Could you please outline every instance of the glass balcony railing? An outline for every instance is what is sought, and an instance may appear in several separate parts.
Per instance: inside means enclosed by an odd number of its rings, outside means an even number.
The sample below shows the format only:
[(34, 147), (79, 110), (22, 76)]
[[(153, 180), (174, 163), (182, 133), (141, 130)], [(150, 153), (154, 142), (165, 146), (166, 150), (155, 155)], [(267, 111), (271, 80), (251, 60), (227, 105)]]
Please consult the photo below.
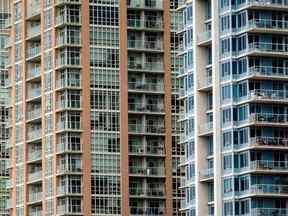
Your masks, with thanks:
[(160, 155), (165, 155), (164, 144), (158, 146), (146, 144), (148, 145), (146, 147), (139, 145), (129, 145), (129, 152), (132, 154), (145, 154)]
[(158, 197), (162, 197), (165, 195), (165, 191), (164, 188), (147, 188), (145, 189), (144, 187), (138, 186), (140, 187), (129, 187), (129, 191), (131, 196), (145, 196)]
[(55, 4), (57, 5), (62, 4), (64, 4), (69, 3), (67, 4), (71, 3), (73, 4), (77, 3), (81, 3), (81, 0), (56, 0)]
[(31, 47), (28, 47), (27, 52), (27, 58), (32, 58), (40, 55), (41, 49), (40, 43), (39, 45)]
[(197, 35), (198, 43), (201, 43), (211, 40), (211, 35), (212, 37), (211, 30), (209, 31), (205, 31), (201, 33), (200, 33)]
[(29, 192), (29, 202), (38, 202), (42, 200), (42, 192)]
[(28, 181), (32, 182), (33, 181), (40, 181), (42, 178), (42, 171), (37, 171), (35, 172), (29, 173), (28, 176)]
[(199, 134), (203, 134), (212, 133), (213, 131), (213, 123), (212, 121), (210, 122), (204, 123), (199, 126)]
[(134, 8), (138, 8), (155, 9), (163, 9), (163, 4), (162, 0), (147, 0), (149, 1), (145, 0), (146, 1), (140, 0), (129, 0), (131, 1), (127, 1), (127, 7)]
[(199, 174), (200, 179), (203, 180), (211, 178), (214, 176), (214, 172), (213, 168), (209, 168), (207, 169), (201, 170)]
[[(280, 101), (287, 100), (288, 98), (288, 91), (282, 90), (278, 90), (260, 89), (256, 89), (248, 92), (248, 96), (246, 97), (244, 97), (244, 99), (257, 100), (269, 100), (273, 101), (278, 100), (282, 100)], [(242, 101), (241, 99), (240, 97), (240, 101)]]
[(135, 175), (150, 176), (161, 176), (165, 175), (165, 172), (164, 167), (150, 167), (146, 168), (141, 166), (130, 166), (129, 168), (129, 172), (131, 175)]
[(82, 210), (82, 206), (74, 206), (72, 209), (72, 206), (71, 206), (67, 204), (68, 205), (58, 205), (57, 208), (57, 212), (58, 214), (56, 215), (65, 215), (70, 214), (75, 215), (73, 214), (78, 215), (83, 215)]
[(56, 82), (56, 87), (59, 88), (81, 88), (82, 86), (82, 80), (80, 79), (71, 78), (68, 78), (64, 79), (57, 79)]
[(256, 137), (250, 138), (250, 142), (252, 146), (267, 147), (288, 147), (288, 138), (280, 137), (266, 137), (258, 136), (260, 137)]
[(73, 143), (73, 144), (68, 143), (68, 141), (66, 142), (58, 143), (57, 146), (57, 153), (68, 152), (78, 152), (78, 153), (82, 151), (82, 145), (80, 143), (78, 144)]
[(42, 154), (41, 150), (36, 150), (38, 151), (29, 151), (28, 154), (28, 161), (33, 161), (38, 160), (42, 158)]
[(33, 25), (35, 26), (31, 26), (27, 28), (27, 36), (28, 38), (37, 36), (39, 35), (40, 37), (40, 25)]
[(58, 121), (57, 124), (57, 129), (60, 130), (81, 130), (81, 121), (70, 122), (66, 121)]
[(32, 130), (28, 130), (27, 134), (27, 138), (28, 142), (30, 140), (40, 139), (42, 137), (41, 130), (42, 129), (30, 129)]
[(41, 5), (40, 1), (38, 0), (32, 0), (28, 6), (27, 11), (27, 18), (33, 17), (39, 15), (40, 15)]
[(266, 66), (253, 66), (255, 67), (251, 67), (248, 69), (248, 73), (249, 75), (262, 76), (267, 76), (283, 78), (288, 76), (288, 68), (284, 67), (280, 67)]
[(80, 25), (81, 23), (81, 21), (80, 16), (76, 15), (77, 16), (71, 16), (57, 15), (56, 18), (56, 25), (70, 24), (71, 25)]
[(29, 210), (29, 216), (42, 216), (43, 214), (42, 210)]
[(137, 103), (128, 103), (128, 110), (134, 112), (157, 112), (161, 113), (165, 112), (164, 107), (164, 105), (162, 103), (156, 104)]
[(253, 19), (248, 21), (248, 28), (260, 28), (268, 30), (274, 29), (275, 30), (283, 30), (287, 31), (288, 26), (288, 22), (286, 21), (281, 20), (263, 19)]
[(159, 61), (160, 62), (143, 62), (143, 63), (139, 61), (128, 61), (128, 69), (131, 70), (139, 70), (152, 71), (159, 71), (163, 72), (164, 68), (163, 62)]
[(57, 36), (56, 40), (56, 44), (59, 46), (64, 45), (81, 45), (80, 33), (79, 31), (79, 35), (78, 37), (76, 36), (72, 37), (72, 36), (67, 37), (69, 36), (60, 35), (62, 36)]
[(249, 117), (250, 124), (251, 123), (274, 124), (287, 124), (288, 120), (288, 116), (286, 114), (282, 114), (264, 113), (251, 113)]
[(147, 82), (143, 83), (139, 82), (130, 82), (128, 83), (128, 87), (130, 90), (134, 90), (151, 91), (164, 91), (164, 85), (161, 83), (151, 83)]
[(159, 17), (155, 19), (154, 18), (152, 19), (146, 18), (148, 19), (128, 19), (127, 23), (128, 27), (133, 28), (144, 28), (149, 29), (162, 30), (164, 26), (163, 24), (162, 17)]
[(250, 164), (250, 168), (254, 170), (259, 170), (282, 171), (288, 171), (288, 161), (281, 161), (263, 160), (257, 160), (255, 161), (251, 161)]
[(286, 8), (288, 7), (288, 2), (285, 0), (253, 0), (247, 0), (243, 2), (243, 3), (235, 5), (234, 8), (234, 9), (238, 9), (249, 6), (269, 7), (269, 8), (273, 7)]
[(288, 50), (288, 44), (282, 43), (274, 43), (258, 42), (248, 43), (248, 50), (244, 50), (239, 52), (239, 54), (243, 53), (247, 51), (259, 51), (263, 52), (278, 53), (287, 54)]
[(165, 130), (164, 125), (146, 125), (146, 126), (142, 124), (129, 124), (128, 127), (130, 133), (146, 133), (157, 134), (161, 134), (165, 133)]
[(80, 164), (74, 165), (65, 164), (65, 165), (58, 166), (57, 171), (58, 174), (69, 173), (82, 173), (83, 170), (81, 165)]
[(252, 208), (250, 212), (251, 212), (251, 216), (287, 216), (288, 214), (288, 209), (286, 208)]
[(165, 208), (163, 207), (130, 207), (130, 215), (151, 215), (156, 216), (161, 215), (165, 215)]
[(41, 74), (41, 70), (40, 65), (37, 66), (32, 68), (32, 67), (27, 69), (27, 79), (31, 79), (37, 77), (39, 77)]
[(160, 40), (151, 41), (141, 40), (128, 40), (128, 48), (131, 49), (142, 49), (146, 51), (148, 50), (159, 51), (163, 50), (163, 42)]
[(284, 185), (266, 184), (257, 184), (255, 185), (251, 185), (250, 187), (250, 191), (251, 193), (264, 194), (282, 194), (282, 195), (286, 194), (288, 197), (288, 185)]
[(30, 100), (34, 98), (40, 97), (41, 95), (41, 88), (39, 87), (34, 87), (36, 88), (32, 88), (28, 89), (27, 95), (27, 99)]
[(27, 120), (32, 120), (37, 118), (41, 118), (41, 113), (42, 115), (41, 111), (42, 112), (41, 108), (35, 108), (37, 109), (33, 109), (27, 112)]

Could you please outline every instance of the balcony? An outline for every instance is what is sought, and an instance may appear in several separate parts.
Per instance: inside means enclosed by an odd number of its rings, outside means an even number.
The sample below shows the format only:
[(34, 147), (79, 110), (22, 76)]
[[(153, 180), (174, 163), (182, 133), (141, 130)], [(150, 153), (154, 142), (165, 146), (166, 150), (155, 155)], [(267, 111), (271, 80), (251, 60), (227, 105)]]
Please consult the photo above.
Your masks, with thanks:
[(287, 21), (280, 20), (264, 19), (252, 19), (248, 21), (247, 25), (237, 30), (240, 31), (250, 31), (258, 33), (264, 32), (277, 33), (287, 33), (288, 23)]
[(288, 4), (286, 0), (276, 0), (278, 1), (270, 0), (247, 0), (241, 4), (237, 5), (234, 9), (238, 9), (250, 7), (262, 9), (269, 8), (270, 10), (273, 9), (279, 9), (283, 10), (284, 8), (288, 8)]
[(287, 148), (288, 146), (288, 138), (278, 137), (265, 137), (260, 136), (258, 137), (254, 137), (250, 139), (250, 142), (252, 147), (267, 148), (277, 148), (275, 149), (282, 148)]
[(257, 160), (255, 161), (251, 161), (250, 164), (250, 169), (251, 171), (264, 172), (275, 172), (280, 174), (281, 173), (287, 173), (288, 171), (288, 162), (286, 161), (281, 161), (263, 160)]
[(158, 72), (159, 74), (159, 72), (163, 73), (164, 72), (164, 68), (163, 61), (147, 62), (135, 61), (128, 61), (128, 70), (137, 71)]
[(35, 120), (39, 119), (37, 120), (41, 119), (42, 112), (41, 107), (39, 108), (31, 109), (31, 110), (27, 112), (27, 119), (25, 120), (30, 121)]
[(160, 125), (148, 125), (144, 126), (143, 124), (129, 124), (128, 127), (129, 133), (143, 134), (147, 133), (148, 134), (163, 134), (165, 133), (165, 129), (164, 126)]
[(36, 25), (34, 25), (27, 28), (27, 39), (33, 39), (38, 38), (40, 41), (40, 33), (41, 29), (40, 28), (40, 24)]
[(37, 161), (42, 159), (42, 154), (41, 150), (38, 150), (34, 151), (29, 151), (28, 154), (28, 162)]
[(150, 114), (155, 113), (159, 113), (164, 114), (165, 110), (164, 109), (164, 105), (160, 103), (159, 104), (155, 104), (137, 103), (128, 103), (128, 110), (129, 112), (146, 113)]
[(198, 45), (205, 46), (209, 45), (210, 43), (211, 45), (212, 36), (211, 38), (212, 34), (210, 29), (209, 31), (205, 31), (201, 33), (199, 33), (197, 37), (198, 41)]
[(237, 54), (241, 56), (242, 55), (248, 55), (265, 56), (269, 57), (273, 56), (278, 57), (287, 57), (288, 55), (288, 44), (282, 43), (275, 43), (257, 42), (247, 44), (248, 48), (240, 51)]
[(56, 105), (57, 109), (64, 110), (64, 109), (69, 110), (77, 110), (75, 111), (81, 110), (81, 104), (82, 104), (81, 100), (73, 101), (73, 102), (67, 99), (61, 99), (63, 100), (59, 99), (61, 100), (57, 100)]
[(212, 180), (214, 176), (214, 170), (213, 168), (210, 168), (202, 170), (199, 172), (199, 177), (200, 181), (205, 181)]
[(128, 49), (133, 50), (138, 50), (148, 52), (148, 51), (153, 52), (163, 52), (163, 42), (160, 40), (151, 41), (141, 40), (128, 40)]
[(210, 136), (213, 132), (213, 123), (212, 121), (210, 122), (204, 123), (199, 126), (199, 135), (202, 136)]
[(40, 98), (41, 94), (41, 87), (35, 87), (33, 88), (28, 88), (27, 95), (27, 100), (32, 100), (38, 98)]
[(66, 164), (64, 165), (58, 166), (57, 170), (57, 174), (63, 175), (66, 174), (75, 174), (77, 175), (80, 174), (78, 175), (82, 174), (83, 169), (82, 169), (81, 165), (76, 165)]
[(155, 207), (130, 207), (130, 215), (133, 216), (147, 215), (150, 216), (150, 215), (152, 216), (165, 215), (165, 208), (163, 207), (157, 207), (159, 208)]
[(81, 79), (73, 78), (66, 78), (62, 79), (57, 79), (56, 82), (56, 88), (60, 89), (61, 87), (61, 89), (65, 88), (66, 90), (66, 88), (77, 89), (81, 89), (82, 85), (82, 81)]
[(164, 144), (161, 144), (158, 146), (146, 144), (148, 145), (146, 147), (139, 145), (129, 145), (129, 151), (130, 155), (139, 155), (141, 156), (146, 155), (157, 156), (161, 156), (165, 155), (165, 153)]
[(38, 0), (32, 0), (28, 3), (30, 3), (27, 8), (27, 12), (26, 19), (32, 20), (39, 19), (40, 19), (41, 4), (40, 2), (42, 1)]
[(151, 0), (147, 1), (147, 0), (146, 1), (140, 0), (131, 0), (127, 2), (127, 6), (128, 8), (139, 9), (148, 9), (159, 10), (163, 10), (163, 4), (162, 0)]
[(28, 181), (31, 182), (41, 181), (42, 179), (42, 171), (38, 171), (34, 172), (28, 173)]
[(76, 143), (71, 144), (70, 142), (66, 141), (67, 142), (62, 142), (57, 144), (57, 153), (59, 153), (57, 154), (66, 152), (73, 153), (81, 153), (82, 151), (82, 146), (79, 142), (79, 144), (74, 144)]
[(28, 141), (30, 142), (36, 140), (43, 138), (42, 137), (41, 129), (30, 129), (32, 130), (28, 130), (27, 135), (27, 143)]
[(251, 185), (250, 188), (250, 193), (258, 195), (262, 195), (277, 196), (288, 196), (288, 185), (283, 185), (265, 184), (257, 184), (255, 185)]
[(33, 67), (28, 67), (27, 72), (27, 80), (31, 80), (36, 78), (40, 78), (41, 74), (41, 70), (40, 65), (37, 65)]
[(81, 195), (82, 191), (81, 190), (81, 185), (74, 185), (69, 187), (68, 185), (60, 185), (62, 186), (58, 186), (57, 189), (57, 195), (67, 195), (71, 194), (72, 195), (73, 193), (73, 196), (77, 195)]
[(70, 122), (66, 121), (58, 121), (57, 124), (57, 130), (61, 131), (64, 130), (69, 130), (74, 131), (74, 130), (78, 131), (82, 129), (81, 122), (81, 121)]
[(81, 20), (80, 16), (76, 15), (74, 16), (70, 15), (72, 16), (66, 15), (67, 16), (61, 15), (57, 15), (56, 18), (56, 26), (69, 25), (81, 25)]
[(212, 76), (208, 76), (210, 77), (205, 77), (205, 79), (203, 80), (198, 80), (198, 91), (211, 91), (212, 89)]
[(42, 192), (33, 192), (29, 191), (29, 196), (28, 201), (31, 205), (31, 203), (35, 204), (37, 202), (42, 202)]
[(41, 48), (40, 44), (36, 44), (38, 45), (28, 47), (27, 52), (27, 60), (32, 60), (30, 61), (35, 60), (40, 61)]
[(80, 4), (81, 2), (81, 0), (56, 0), (55, 5), (58, 6), (62, 5), (63, 4)]
[(165, 196), (165, 192), (164, 188), (148, 188), (144, 189), (144, 187), (140, 187), (142, 186), (138, 187), (129, 187), (130, 196), (133, 197), (133, 196), (140, 197), (156, 197), (163, 198)]
[[(280, 79), (287, 80), (288, 78), (288, 68), (284, 67), (263, 66), (254, 66), (248, 68), (246, 73), (235, 75), (233, 75), (233, 79), (240, 79), (253, 78), (258, 79), (256, 78), (267, 79), (277, 80)], [(227, 76), (224, 80), (230, 80), (231, 78), (231, 76)]]
[(288, 209), (284, 208), (252, 208), (251, 211), (251, 216), (287, 216), (288, 214)]
[(68, 205), (58, 205), (57, 208), (57, 215), (81, 215), (81, 216), (83, 215), (82, 208), (81, 206), (74, 206), (72, 209), (72, 206), (71, 206), (67, 204)]
[[(284, 127), (288, 126), (287, 122), (288, 119), (286, 114), (282, 114), (264, 113), (250, 113), (250, 115), (248, 121), (249, 124), (263, 125), (272, 126), (284, 126)], [(240, 122), (239, 121), (240, 125), (242, 124), (241, 120)], [(245, 119), (243, 123), (245, 124)]]
[(31, 208), (33, 209), (29, 209), (29, 216), (42, 216), (43, 214), (42, 209), (41, 208), (37, 209), (38, 208)]
[(128, 85), (128, 89), (131, 90), (145, 92), (153, 92), (157, 93), (161, 92), (164, 93), (164, 85), (161, 83), (151, 83), (147, 82), (143, 83), (137, 82), (129, 82)]
[(165, 171), (164, 167), (150, 167), (146, 168), (142, 166), (130, 166), (129, 169), (129, 174), (135, 176), (152, 177), (164, 177), (165, 175)]
[(287, 103), (288, 101), (288, 92), (284, 90), (278, 90), (260, 89), (256, 89), (248, 92), (248, 96), (246, 97), (240, 98), (240, 102), (242, 102), (244, 100), (252, 100), (264, 102), (272, 102), (283, 103)]
[[(69, 36), (69, 37), (66, 35), (57, 35), (56, 42), (57, 46), (62, 46), (66, 45), (73, 46), (81, 46), (80, 31), (79, 29), (79, 35), (77, 36)], [(72, 32), (75, 34), (77, 33)]]
[(142, 30), (157, 31), (163, 31), (163, 27), (164, 27), (162, 19), (162, 17), (158, 17), (157, 19), (153, 19), (149, 20), (148, 18), (146, 19), (128, 19), (127, 23), (128, 27), (129, 28)]

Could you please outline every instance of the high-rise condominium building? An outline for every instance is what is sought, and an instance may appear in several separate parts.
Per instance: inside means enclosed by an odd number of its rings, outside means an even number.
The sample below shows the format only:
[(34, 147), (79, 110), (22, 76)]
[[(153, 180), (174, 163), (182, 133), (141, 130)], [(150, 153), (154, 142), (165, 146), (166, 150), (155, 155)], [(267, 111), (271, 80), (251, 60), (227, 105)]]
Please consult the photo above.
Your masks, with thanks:
[(182, 63), (177, 58), (178, 36), (175, 31), (180, 19), (177, 0), (17, 0), (11, 2), (12, 11), (10, 40), (7, 44), (10, 60), (7, 66), (10, 81), (11, 103), (8, 110), (12, 121), (9, 128), (9, 140), (8, 147), (11, 153), (11, 189), (8, 207), (12, 216), (65, 215), (110, 215), (161, 215), (170, 216), (183, 214), (179, 210), (182, 193), (179, 188), (183, 173), (183, 167), (179, 166), (184, 149), (178, 144), (180, 127), (178, 120), (181, 101), (177, 100), (178, 95), (177, 88), (182, 84), (176, 79), (178, 68)]
[(183, 186), (186, 191), (185, 205), (181, 207), (190, 216), (202, 216), (206, 215), (225, 216), (281, 216), (288, 215), (288, 79), (288, 2), (284, 0), (212, 0), (188, 0), (178, 9), (183, 11), (184, 25), (183, 29), (184, 41), (184, 67), (180, 75), (186, 83), (183, 90), (185, 107), (185, 134), (183, 138), (186, 143), (186, 181)]
[(6, 202), (9, 196), (9, 192), (7, 189), (7, 185), (9, 184), (8, 173), (6, 167), (8, 167), (10, 163), (9, 156), (8, 152), (6, 148), (6, 143), (8, 135), (6, 128), (7, 124), (9, 124), (8, 119), (8, 113), (5, 106), (9, 103), (8, 96), (8, 92), (5, 87), (7, 83), (7, 71), (5, 67), (8, 55), (7, 51), (5, 48), (5, 42), (9, 36), (9, 31), (7, 31), (5, 27), (10, 14), (9, 4), (9, 0), (0, 0), (0, 215), (5, 216), (9, 215), (6, 206)]

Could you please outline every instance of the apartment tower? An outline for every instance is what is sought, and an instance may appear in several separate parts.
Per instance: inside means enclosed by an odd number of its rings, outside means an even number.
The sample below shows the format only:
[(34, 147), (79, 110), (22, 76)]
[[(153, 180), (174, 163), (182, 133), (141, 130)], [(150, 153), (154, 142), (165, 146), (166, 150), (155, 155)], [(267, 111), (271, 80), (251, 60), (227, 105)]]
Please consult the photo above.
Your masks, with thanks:
[(184, 25), (180, 34), (184, 40), (184, 50), (181, 54), (184, 59), (184, 66), (179, 76), (184, 80), (183, 99), (185, 106), (185, 133), (183, 137), (186, 147), (186, 182), (181, 186), (185, 188), (186, 198), (182, 209), (189, 216), (213, 215), (218, 216), (281, 216), (288, 215), (288, 113), (288, 64), (288, 2), (284, 0), (243, 0), (239, 1), (225, 0), (214, 1), (206, 0), (188, 0), (178, 9), (183, 12)]
[[(8, 207), (12, 216), (65, 215), (164, 215), (170, 216), (183, 214), (177, 210), (183, 195), (179, 187), (183, 174), (182, 169), (179, 165), (183, 151), (178, 145), (180, 128), (178, 121), (180, 106), (177, 89), (178, 83), (176, 78), (178, 69), (176, 25), (179, 20), (178, 1), (150, 0), (17, 0), (11, 2), (12, 13), (10, 41), (7, 45), (10, 58), (7, 68), (10, 82), (11, 102), (8, 110), (12, 121), (9, 128), (9, 148), (12, 160), (10, 167), (11, 187)], [(174, 15), (172, 24), (170, 14)]]
[(9, 36), (9, 31), (6, 30), (6, 24), (9, 19), (10, 14), (9, 1), (7, 0), (1, 0), (0, 3), (0, 63), (0, 216), (9, 216), (8, 212), (6, 208), (6, 203), (8, 199), (9, 195), (9, 191), (7, 189), (7, 185), (9, 185), (9, 177), (7, 167), (9, 167), (10, 162), (9, 158), (9, 154), (6, 148), (6, 144), (8, 135), (6, 128), (9, 123), (8, 120), (8, 113), (6, 107), (9, 102), (8, 97), (8, 92), (5, 86), (8, 84), (7, 79), (8, 73), (5, 66), (8, 56), (7, 50), (5, 48), (5, 43)]

